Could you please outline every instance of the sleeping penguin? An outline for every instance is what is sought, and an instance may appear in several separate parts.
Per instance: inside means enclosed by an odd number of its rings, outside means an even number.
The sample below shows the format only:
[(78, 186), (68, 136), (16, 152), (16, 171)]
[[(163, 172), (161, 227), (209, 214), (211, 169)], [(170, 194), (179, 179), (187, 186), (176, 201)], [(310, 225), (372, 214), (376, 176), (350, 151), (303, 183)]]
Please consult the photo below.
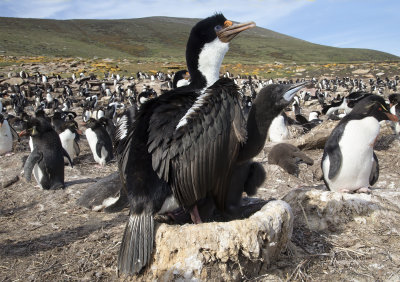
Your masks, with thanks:
[(113, 159), (113, 151), (112, 142), (111, 138), (105, 128), (102, 124), (103, 123), (92, 118), (90, 118), (86, 124), (87, 130), (86, 128), (85, 134), (94, 157), (96, 162), (103, 166), (111, 160)]
[(30, 135), (30, 139), (29, 143), (31, 150), (30, 154), (24, 165), (24, 175), (27, 181), (31, 180), (32, 171), (37, 182), (41, 188), (48, 190), (62, 189), (65, 187), (64, 180), (64, 156), (67, 157), (72, 167), (72, 162), (67, 152), (63, 148), (59, 136), (52, 127), (50, 123), (43, 118), (34, 118), (28, 121), (27, 130), (22, 132), (21, 136), (27, 133)]
[(377, 157), (373, 150), (374, 144), (380, 130), (380, 121), (387, 120), (398, 121), (397, 117), (389, 112), (388, 107), (383, 98), (376, 95), (370, 95), (360, 101), (354, 106), (353, 110), (340, 121), (329, 137), (325, 145), (321, 165), (323, 173), (324, 182), (331, 191), (346, 192), (359, 192), (370, 193), (369, 186), (375, 184), (378, 179), (379, 173), (379, 166)]
[[(77, 156), (78, 156), (80, 152), (80, 148), (78, 144), (80, 134), (81, 136), (83, 132), (79, 130), (77, 122), (73, 120), (68, 120), (61, 125), (60, 130), (59, 136), (61, 141), (62, 146), (68, 154), (73, 161)], [(64, 161), (66, 164), (69, 160), (65, 157), (64, 156)]]

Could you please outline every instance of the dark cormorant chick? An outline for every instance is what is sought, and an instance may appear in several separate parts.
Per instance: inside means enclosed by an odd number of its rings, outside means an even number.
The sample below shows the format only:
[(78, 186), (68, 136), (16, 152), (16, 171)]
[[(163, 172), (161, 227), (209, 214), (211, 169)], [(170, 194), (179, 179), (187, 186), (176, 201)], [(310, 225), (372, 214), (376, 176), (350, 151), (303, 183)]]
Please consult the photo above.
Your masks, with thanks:
[(189, 210), (194, 222), (201, 222), (197, 209), (196, 202), (212, 194), (218, 208), (223, 209), (233, 164), (241, 143), (245, 141), (245, 130), (240, 132), (242, 119), (236, 85), (230, 79), (222, 79), (215, 83), (219, 77), (219, 71), (223, 58), (229, 47), (229, 42), (240, 32), (255, 26), (255, 23), (233, 24), (220, 13), (197, 23), (191, 31), (187, 45), (186, 56), (188, 69), (192, 80), (190, 85), (178, 88), (148, 101), (141, 106), (135, 121), (126, 138), (118, 145), (118, 161), (122, 184), (128, 196), (130, 207), (130, 214), (121, 245), (118, 262), (119, 272), (130, 274), (138, 273), (148, 264), (153, 250), (154, 230), (154, 214), (167, 212), (179, 206)]
[(275, 164), (281, 167), (287, 172), (298, 177), (299, 171), (298, 164), (302, 162), (306, 163), (308, 165), (313, 165), (314, 161), (303, 152), (297, 147), (291, 144), (285, 143), (279, 143), (272, 148), (268, 156), (268, 164)]
[[(231, 180), (229, 188), (229, 192), (226, 196), (225, 208), (228, 213), (234, 215), (241, 212), (242, 200), (241, 196), (244, 190), (249, 195), (254, 194), (257, 187), (263, 183), (259, 181), (252, 182), (256, 187), (252, 186), (246, 187), (252, 177), (251, 173), (257, 172), (258, 175), (262, 175), (262, 172), (258, 169), (256, 163), (251, 160), (259, 154), (264, 147), (267, 137), (268, 131), (273, 119), (281, 113), (283, 109), (289, 105), (297, 91), (304, 87), (308, 82), (293, 84), (272, 84), (261, 89), (253, 103), (252, 107), (249, 113), (246, 126), (247, 140), (241, 144), (236, 159), (231, 160), (233, 166)], [(249, 174), (246, 178), (243, 172), (247, 170)]]

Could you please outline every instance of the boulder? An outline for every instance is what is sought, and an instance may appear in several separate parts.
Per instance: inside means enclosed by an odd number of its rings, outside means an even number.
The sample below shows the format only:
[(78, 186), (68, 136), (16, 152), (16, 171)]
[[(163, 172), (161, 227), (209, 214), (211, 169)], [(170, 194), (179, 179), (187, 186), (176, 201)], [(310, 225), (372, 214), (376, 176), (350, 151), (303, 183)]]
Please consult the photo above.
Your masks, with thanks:
[(3, 81), (3, 83), (7, 83), (11, 85), (22, 85), (24, 83), (24, 79), (23, 79), (19, 77), (14, 77), (10, 78), (6, 80)]
[(400, 211), (398, 204), (400, 201), (400, 192), (383, 189), (374, 189), (371, 194), (354, 194), (326, 191), (324, 185), (317, 187), (306, 187), (293, 190), (286, 195), (283, 200), (288, 202), (292, 208), (297, 222), (301, 222), (311, 230), (321, 231), (324, 230), (334, 231), (350, 221), (354, 221), (369, 225), (382, 224), (382, 216), (389, 221), (397, 221), (398, 215)]
[(282, 200), (269, 201), (256, 213), (246, 219), (223, 222), (204, 223), (196, 225), (192, 224), (178, 225), (158, 224), (156, 234), (154, 256), (144, 273), (134, 278), (143, 281), (151, 281), (199, 280), (238, 281), (260, 275), (261, 269), (265, 270), (276, 260), (281, 251), (285, 249), (292, 236), (293, 226), (293, 216), (290, 206)]
[(291, 141), (291, 143), (299, 148), (299, 149), (304, 150), (323, 149), (327, 140), (335, 126), (337, 125), (338, 121), (327, 120), (314, 128), (309, 132)]

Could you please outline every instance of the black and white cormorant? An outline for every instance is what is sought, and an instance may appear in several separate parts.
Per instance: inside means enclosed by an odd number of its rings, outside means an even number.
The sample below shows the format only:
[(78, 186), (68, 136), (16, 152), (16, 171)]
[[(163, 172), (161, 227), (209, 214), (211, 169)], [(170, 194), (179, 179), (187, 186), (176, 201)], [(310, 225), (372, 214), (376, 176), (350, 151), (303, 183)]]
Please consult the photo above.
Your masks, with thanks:
[(227, 78), (219, 78), (219, 69), (230, 42), (239, 32), (254, 27), (254, 23), (234, 24), (219, 13), (199, 22), (192, 29), (187, 45), (186, 55), (187, 65), (191, 78), (190, 85), (178, 88), (148, 101), (141, 106), (124, 139), (120, 141), (117, 150), (119, 170), (122, 184), (130, 204), (130, 214), (121, 245), (118, 262), (118, 268), (121, 273), (134, 274), (140, 272), (150, 260), (153, 247), (154, 233), (154, 214), (172, 211), (179, 206), (189, 211), (193, 222), (198, 223), (202, 221), (198, 212), (197, 203), (206, 198), (211, 199), (219, 210), (233, 213), (241, 204), (242, 193), (250, 182), (254, 182), (253, 172), (258, 168), (251, 160), (264, 148), (268, 128), (273, 118), (290, 103), (294, 95), (305, 83), (290, 85), (270, 85), (259, 92), (249, 113), (247, 121), (243, 116), (238, 88), (232, 80)]
[(130, 274), (137, 273), (144, 268), (151, 258), (154, 236), (154, 214), (167, 212), (180, 206), (190, 211), (194, 222), (201, 222), (196, 205), (197, 201), (209, 195), (215, 196), (217, 206), (224, 205), (226, 189), (229, 185), (229, 177), (233, 163), (230, 159), (237, 154), (240, 144), (246, 140), (245, 131), (240, 132), (241, 115), (239, 102), (236, 96), (237, 89), (234, 83), (228, 79), (219, 80), (219, 69), (225, 54), (228, 50), (230, 41), (240, 32), (255, 27), (255, 23), (233, 24), (220, 13), (199, 22), (192, 28), (187, 45), (186, 56), (188, 69), (191, 77), (191, 84), (166, 93), (148, 101), (142, 105), (137, 115), (136, 120), (117, 150), (121, 180), (128, 196), (130, 207), (130, 216), (123, 237), (119, 254), (118, 267), (120, 272)]

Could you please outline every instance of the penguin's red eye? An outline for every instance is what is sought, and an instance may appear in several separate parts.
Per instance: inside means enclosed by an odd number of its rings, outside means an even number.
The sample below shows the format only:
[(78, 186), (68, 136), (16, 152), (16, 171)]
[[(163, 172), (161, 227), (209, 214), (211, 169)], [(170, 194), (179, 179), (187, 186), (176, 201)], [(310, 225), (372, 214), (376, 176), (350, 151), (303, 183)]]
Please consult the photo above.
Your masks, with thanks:
[(382, 108), (380, 107), (377, 109), (380, 111), (382, 111)]

